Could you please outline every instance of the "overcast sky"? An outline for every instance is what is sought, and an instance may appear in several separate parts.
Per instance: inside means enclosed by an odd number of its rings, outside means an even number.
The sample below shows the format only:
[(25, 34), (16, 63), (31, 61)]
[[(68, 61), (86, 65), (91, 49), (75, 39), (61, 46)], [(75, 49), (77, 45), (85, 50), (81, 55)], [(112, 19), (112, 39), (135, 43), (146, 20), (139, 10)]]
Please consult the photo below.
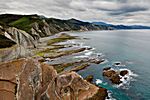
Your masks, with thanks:
[(63, 19), (74, 18), (75, 18), (86, 21), (103, 21), (115, 24), (135, 24), (150, 25), (150, 0), (0, 0), (0, 13), (7, 13), (26, 14), (38, 14), (43, 15), (47, 17), (54, 17)]

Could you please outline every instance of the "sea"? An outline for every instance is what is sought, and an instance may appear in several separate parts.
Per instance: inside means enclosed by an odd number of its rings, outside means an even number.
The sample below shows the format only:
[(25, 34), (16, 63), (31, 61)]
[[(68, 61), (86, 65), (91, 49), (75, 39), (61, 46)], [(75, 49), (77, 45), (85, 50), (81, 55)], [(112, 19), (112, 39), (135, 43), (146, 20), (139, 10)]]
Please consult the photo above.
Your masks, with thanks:
[[(69, 32), (67, 33), (75, 36), (79, 36), (81, 39), (76, 40), (72, 40), (72, 42), (80, 43), (82, 47), (83, 46), (89, 46), (93, 48), (93, 49), (81, 55), (75, 56), (75, 58), (89, 57), (93, 55), (97, 55), (101, 57), (101, 59), (105, 59), (104, 63), (98, 64), (93, 64), (87, 68), (78, 72), (81, 76), (85, 77), (89, 75), (94, 75), (94, 83), (101, 87), (103, 87), (107, 89), (109, 94), (109, 98), (105, 98), (108, 100), (150, 100), (150, 30), (112, 30), (108, 31), (95, 31), (75, 32)], [(102, 72), (103, 72), (103, 68), (107, 68), (105, 67), (110, 67), (114, 68), (118, 70), (123, 70), (125, 69), (129, 71), (128, 78), (127, 80), (123, 80), (123, 83), (119, 85), (112, 84), (106, 77), (103, 77)], [(117, 62), (118, 62), (122, 65), (119, 66), (115, 66), (113, 65)]]

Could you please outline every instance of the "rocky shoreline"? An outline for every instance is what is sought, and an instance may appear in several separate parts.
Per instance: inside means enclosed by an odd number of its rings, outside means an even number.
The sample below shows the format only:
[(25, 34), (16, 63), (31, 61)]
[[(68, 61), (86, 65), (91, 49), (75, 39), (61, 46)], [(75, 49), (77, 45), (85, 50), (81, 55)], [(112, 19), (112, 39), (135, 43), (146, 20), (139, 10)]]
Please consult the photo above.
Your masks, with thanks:
[[(98, 87), (92, 83), (93, 82), (88, 80), (90, 79), (85, 80), (79, 75), (75, 72), (82, 70), (83, 70), (88, 67), (92, 63), (99, 64), (104, 61), (103, 59), (93, 58), (83, 59), (66, 63), (52, 64), (46, 62), (52, 62), (59, 58), (72, 55), (76, 54), (81, 53), (87, 50), (90, 50), (91, 48), (84, 47), (80, 48), (73, 49), (66, 49), (68, 48), (72, 48), (73, 46), (74, 45), (66, 46), (69, 44), (61, 44), (63, 45), (58, 44), (69, 40), (76, 39), (78, 38), (63, 33), (63, 34), (58, 35), (58, 37), (51, 39), (45, 44), (45, 41), (38, 45), (43, 45), (38, 48), (34, 49), (31, 49), (32, 53), (32, 57), (22, 58), (14, 60), (3, 62), (0, 63), (0, 87), (0, 98), (3, 100), (16, 100), (14, 99), (21, 100), (74, 100), (104, 100), (108, 97), (107, 89), (101, 88), (103, 87)], [(75, 66), (70, 69), (67, 70), (65, 69), (71, 66)], [(65, 49), (66, 50), (62, 50), (60, 49)]]

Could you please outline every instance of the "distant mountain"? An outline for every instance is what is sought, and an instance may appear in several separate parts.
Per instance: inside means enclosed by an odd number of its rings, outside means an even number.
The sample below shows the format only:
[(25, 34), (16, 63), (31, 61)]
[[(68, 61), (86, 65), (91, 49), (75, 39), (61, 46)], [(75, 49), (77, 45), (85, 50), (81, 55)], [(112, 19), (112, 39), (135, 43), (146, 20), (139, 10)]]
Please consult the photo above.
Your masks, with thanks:
[(111, 24), (110, 24), (103, 22), (92, 22), (93, 24), (98, 25), (111, 26), (113, 25)]
[(110, 24), (103, 22), (93, 22), (92, 24), (105, 26), (110, 27), (113, 29), (150, 29), (150, 26), (146, 26), (138, 25), (116, 25)]

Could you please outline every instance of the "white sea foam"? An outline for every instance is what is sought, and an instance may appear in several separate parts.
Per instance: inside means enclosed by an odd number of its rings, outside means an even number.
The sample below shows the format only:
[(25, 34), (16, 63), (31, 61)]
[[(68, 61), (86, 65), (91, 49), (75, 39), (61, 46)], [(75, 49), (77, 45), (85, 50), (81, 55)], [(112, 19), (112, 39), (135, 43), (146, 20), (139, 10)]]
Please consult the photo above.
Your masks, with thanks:
[(126, 68), (119, 69), (121, 72), (123, 70), (127, 70), (128, 72), (129, 77), (130, 76), (137, 77), (138, 75), (134, 73), (130, 70)]
[(73, 40), (69, 40), (65, 42), (72, 44), (76, 44), (77, 43)]
[[(83, 43), (80, 43), (80, 47), (83, 47)], [(84, 47), (85, 47), (85, 46), (84, 45)]]
[(88, 56), (92, 55), (93, 53), (93, 51), (88, 51), (90, 52), (86, 52), (85, 55)]
[(105, 64), (109, 62), (106, 58), (104, 62), (101, 62), (101, 64)]
[(82, 55), (78, 56), (74, 56), (74, 58), (86, 58), (90, 57), (85, 55)]
[(87, 50), (83, 51), (86, 52), (82, 55), (74, 56), (74, 58), (89, 58), (93, 53), (93, 51)]
[(107, 90), (108, 94), (108, 98), (104, 99), (107, 100), (116, 100), (116, 99), (112, 97), (112, 92), (108, 91)]
[(138, 75), (134, 73), (130, 70), (126, 68), (122, 68), (124, 69), (119, 69), (119, 71), (127, 70), (128, 72), (129, 73), (124, 76), (119, 76), (121, 77), (120, 81), (121, 79), (122, 83), (118, 85), (117, 85), (114, 87), (125, 89), (129, 89), (130, 85), (130, 82), (135, 80), (133, 79), (138, 76)]
[[(112, 91), (111, 93), (108, 89), (107, 94), (108, 92), (108, 97), (105, 98), (105, 100), (116, 100), (116, 99), (112, 97)], [(107, 83), (103, 83), (103, 81), (99, 79), (96, 79), (96, 82), (95, 82), (98, 86), (98, 84), (102, 84), (107, 85)]]
[(93, 48), (90, 50), (95, 50), (97, 48)]
[(99, 79), (96, 79), (96, 84), (100, 84), (104, 82), (103, 81)]

